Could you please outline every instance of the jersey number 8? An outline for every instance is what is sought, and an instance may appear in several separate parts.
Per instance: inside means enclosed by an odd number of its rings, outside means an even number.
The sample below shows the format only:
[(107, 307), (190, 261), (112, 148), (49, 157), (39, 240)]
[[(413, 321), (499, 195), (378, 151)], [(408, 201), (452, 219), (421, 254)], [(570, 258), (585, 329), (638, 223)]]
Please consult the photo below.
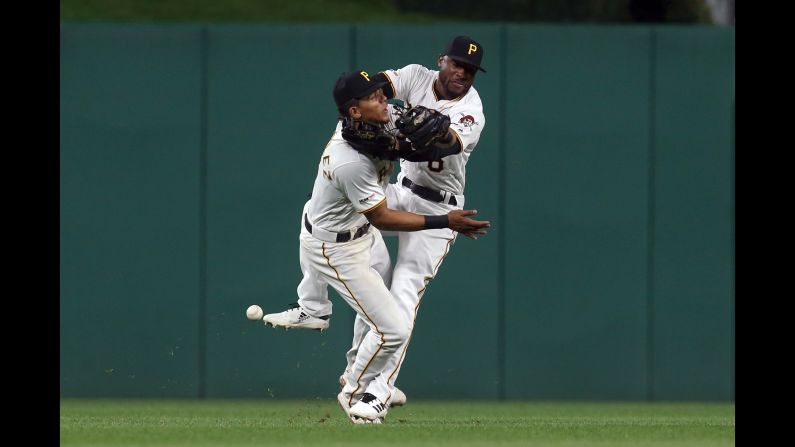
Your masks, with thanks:
[(444, 167), (444, 161), (440, 159), (441, 160), (437, 160), (429, 161), (428, 164), (428, 169), (432, 171), (437, 173), (442, 171)]

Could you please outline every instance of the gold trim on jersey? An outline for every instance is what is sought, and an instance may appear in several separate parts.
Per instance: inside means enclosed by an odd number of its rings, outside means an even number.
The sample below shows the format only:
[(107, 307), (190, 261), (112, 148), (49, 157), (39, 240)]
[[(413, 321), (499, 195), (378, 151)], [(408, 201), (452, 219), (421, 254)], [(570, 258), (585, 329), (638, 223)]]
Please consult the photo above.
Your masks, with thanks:
[[(440, 99), (436, 89), (436, 82), (440, 80), (439, 79), (438, 73), (437, 75), (432, 83), (432, 92), (434, 96), (435, 101), (447, 100), (448, 101), (455, 101), (459, 100), (465, 96), (466, 96), (466, 93), (457, 97), (453, 98), (449, 100), (445, 99)], [(470, 90), (467, 90), (467, 94), (468, 92)]]
[(454, 128), (450, 128), (451, 131), (458, 141), (459, 145), (461, 148), (461, 152), (464, 152), (464, 147), (463, 142), (461, 138), (458, 134), (456, 130)]
[(394, 98), (397, 96), (397, 92), (392, 81), (390, 77), (386, 71), (383, 71), (378, 73), (383, 73), (387, 79), (388, 82), (392, 91), (392, 95), (390, 99)]
[(440, 101), (439, 97), (437, 93), (435, 85), (436, 85), (436, 81), (438, 80), (438, 74), (437, 76), (432, 83), (432, 92), (434, 96), (435, 101)]
[(361, 214), (365, 214), (380, 206), (381, 204), (385, 203), (386, 199), (386, 195), (383, 199), (371, 207), (363, 211), (358, 212)]
[(349, 401), (349, 406), (352, 405), (352, 401), (353, 397), (361, 386), (360, 381), (365, 372), (378, 353), (381, 349), (385, 342), (384, 334), (378, 328), (373, 320), (369, 316), (345, 282), (341, 277), (338, 271), (331, 264), (331, 260), (326, 254), (326, 244), (325, 241), (322, 245), (322, 254), (327, 261), (328, 266), (334, 271), (338, 279), (343, 285), (364, 315), (372, 324), (376, 332), (381, 337), (381, 342), (371, 358), (366, 364), (358, 378), (356, 378), (356, 389), (351, 394)]

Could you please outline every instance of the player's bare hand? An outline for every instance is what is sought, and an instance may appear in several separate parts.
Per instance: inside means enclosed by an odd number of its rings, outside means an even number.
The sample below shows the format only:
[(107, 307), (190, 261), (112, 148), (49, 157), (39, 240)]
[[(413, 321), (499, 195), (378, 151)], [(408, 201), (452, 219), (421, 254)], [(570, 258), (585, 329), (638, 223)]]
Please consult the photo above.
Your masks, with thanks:
[(490, 222), (477, 220), (466, 217), (477, 214), (477, 210), (453, 210), (448, 213), (448, 220), (449, 228), (462, 234), (471, 239), (477, 239), (477, 235), (487, 234), (485, 228), (490, 228)]

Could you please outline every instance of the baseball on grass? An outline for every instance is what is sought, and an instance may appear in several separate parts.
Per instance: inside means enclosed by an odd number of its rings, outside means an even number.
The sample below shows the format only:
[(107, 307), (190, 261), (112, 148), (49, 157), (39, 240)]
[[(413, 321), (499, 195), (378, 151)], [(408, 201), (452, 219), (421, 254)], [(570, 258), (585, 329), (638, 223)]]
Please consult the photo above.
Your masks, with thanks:
[(263, 316), (263, 311), (261, 307), (257, 305), (252, 305), (250, 306), (249, 306), (246, 312), (247, 318), (250, 320), (258, 320), (262, 318)]

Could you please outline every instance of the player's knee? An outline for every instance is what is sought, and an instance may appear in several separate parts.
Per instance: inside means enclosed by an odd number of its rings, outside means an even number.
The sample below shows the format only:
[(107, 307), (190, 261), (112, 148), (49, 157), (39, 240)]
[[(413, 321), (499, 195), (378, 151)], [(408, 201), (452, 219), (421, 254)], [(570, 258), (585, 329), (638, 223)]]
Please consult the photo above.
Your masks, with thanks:
[(410, 336), (411, 332), (411, 330), (409, 326), (401, 326), (401, 327), (397, 332), (397, 337), (399, 341), (399, 345), (401, 346), (407, 342)]
[(404, 345), (408, 341), (411, 332), (408, 326), (401, 326), (395, 328), (387, 333), (385, 333), (385, 337), (383, 347), (386, 350), (393, 351)]

